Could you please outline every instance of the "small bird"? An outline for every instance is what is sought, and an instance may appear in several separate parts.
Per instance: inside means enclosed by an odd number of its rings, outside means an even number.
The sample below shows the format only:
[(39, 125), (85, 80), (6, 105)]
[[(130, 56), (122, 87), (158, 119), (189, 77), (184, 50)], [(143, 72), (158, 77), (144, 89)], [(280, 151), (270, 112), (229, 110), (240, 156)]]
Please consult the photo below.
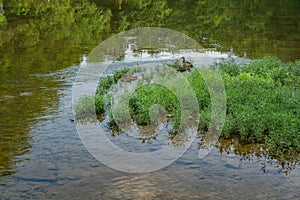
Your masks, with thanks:
[(185, 57), (181, 57), (182, 61), (181, 67), (180, 65), (179, 68), (177, 70), (182, 72), (185, 71), (189, 70), (190, 71), (193, 67), (192, 63), (185, 60)]

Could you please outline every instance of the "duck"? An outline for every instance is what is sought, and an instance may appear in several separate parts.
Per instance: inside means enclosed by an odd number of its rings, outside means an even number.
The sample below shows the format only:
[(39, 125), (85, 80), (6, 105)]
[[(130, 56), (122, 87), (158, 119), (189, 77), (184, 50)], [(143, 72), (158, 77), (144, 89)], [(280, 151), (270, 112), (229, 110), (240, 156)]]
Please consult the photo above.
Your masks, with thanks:
[(182, 56), (181, 59), (182, 59), (182, 63), (178, 68), (177, 70), (183, 72), (184, 71), (188, 71), (186, 70), (190, 71), (193, 66), (191, 62), (186, 61), (184, 56)]
[(191, 62), (186, 61), (184, 56), (181, 57), (182, 61), (182, 65), (189, 68), (190, 69), (194, 67)]

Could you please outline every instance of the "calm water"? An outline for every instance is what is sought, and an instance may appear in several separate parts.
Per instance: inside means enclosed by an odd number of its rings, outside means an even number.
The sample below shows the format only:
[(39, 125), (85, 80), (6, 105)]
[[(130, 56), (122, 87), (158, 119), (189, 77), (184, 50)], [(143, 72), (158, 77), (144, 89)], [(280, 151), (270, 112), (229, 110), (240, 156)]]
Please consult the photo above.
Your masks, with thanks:
[[(83, 56), (88, 53), (104, 39), (122, 30), (145, 26), (161, 26), (180, 31), (192, 37), (203, 46), (210, 50), (233, 53), (241, 57), (256, 58), (270, 55), (277, 56), (286, 62), (300, 59), (300, 3), (296, 1), (280, 1), (269, 3), (251, 3), (231, 1), (226, 2), (214, 1), (199, 3), (192, 1), (162, 1), (143, 5), (129, 1), (123, 1), (119, 12), (117, 3), (104, 3), (94, 0), (96, 4), (104, 9), (110, 8), (112, 12), (109, 31), (101, 31), (100, 37), (93, 32), (91, 22), (87, 23), (83, 20), (75, 23), (62, 18), (54, 23), (45, 23), (45, 19), (33, 19), (25, 17), (7, 16), (7, 25), (1, 28), (0, 64), (1, 68), (0, 75), (0, 199), (115, 199), (119, 198), (126, 199), (201, 199), (295, 199), (299, 198), (300, 170), (299, 164), (285, 165), (283, 171), (276, 161), (269, 158), (255, 155), (250, 146), (239, 145), (237, 140), (223, 141), (223, 146), (229, 152), (221, 154), (217, 147), (209, 156), (202, 160), (198, 159), (198, 149), (193, 146), (178, 160), (173, 164), (156, 172), (136, 175), (123, 173), (106, 167), (91, 156), (80, 141), (74, 124), (71, 106), (72, 98), (72, 87)], [(114, 138), (119, 142), (126, 141), (126, 134)]]

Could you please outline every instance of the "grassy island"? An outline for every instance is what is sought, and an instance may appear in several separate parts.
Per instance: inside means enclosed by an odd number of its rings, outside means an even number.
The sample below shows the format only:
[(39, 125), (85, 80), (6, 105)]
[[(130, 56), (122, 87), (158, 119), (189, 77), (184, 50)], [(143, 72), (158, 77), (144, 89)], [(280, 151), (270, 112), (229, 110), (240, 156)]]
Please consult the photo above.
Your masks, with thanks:
[[(300, 109), (300, 61), (286, 63), (282, 63), (279, 59), (271, 57), (252, 61), (251, 63), (247, 64), (224, 63), (219, 66), (213, 68), (220, 71), (225, 85), (225, 89), (227, 100), (226, 121), (222, 131), (222, 137), (229, 138), (233, 135), (238, 135), (240, 139), (250, 143), (256, 143), (261, 145), (267, 149), (268, 154), (277, 157), (287, 154), (295, 154), (299, 155), (300, 149), (300, 119), (299, 115)], [(159, 103), (170, 117), (175, 129), (180, 121), (180, 105), (175, 95), (171, 91), (150, 83), (141, 87), (131, 96), (129, 103), (130, 115), (138, 125), (148, 125), (151, 121), (149, 115), (149, 107)], [(130, 80), (130, 69), (117, 71), (114, 76), (108, 76), (100, 79), (95, 97), (85, 97), (78, 102), (75, 108), (77, 115), (85, 115), (89, 113), (87, 106), (90, 99), (95, 98), (95, 106), (97, 114), (110, 113), (110, 102), (111, 94), (108, 92), (113, 84), (117, 82), (125, 74)], [(210, 96), (207, 87), (198, 70), (193, 70), (190, 72), (185, 72), (184, 75), (195, 92), (198, 102), (200, 114), (199, 121), (199, 133), (204, 135), (207, 130), (210, 120)]]

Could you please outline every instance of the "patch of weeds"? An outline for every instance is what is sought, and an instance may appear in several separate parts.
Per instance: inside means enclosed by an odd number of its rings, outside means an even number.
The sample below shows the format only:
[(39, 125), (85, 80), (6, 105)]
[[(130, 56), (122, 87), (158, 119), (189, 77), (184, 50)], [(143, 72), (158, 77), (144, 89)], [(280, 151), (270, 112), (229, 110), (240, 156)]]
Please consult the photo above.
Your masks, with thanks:
[(176, 60), (178, 61), (173, 62), (175, 63), (167, 64), (167, 66), (172, 68), (176, 70), (178, 69), (181, 64), (180, 61)]
[[(282, 159), (284, 155), (299, 155), (300, 151), (300, 122), (299, 118), (300, 106), (300, 92), (299, 88), (300, 78), (300, 61), (283, 64), (279, 59), (273, 57), (256, 60), (246, 65), (231, 63), (224, 63), (219, 67), (225, 86), (226, 96), (227, 100), (226, 121), (222, 133), (222, 137), (228, 138), (234, 135), (238, 135), (243, 141), (260, 144), (265, 147), (270, 155), (277, 159)], [(140, 125), (146, 125), (151, 123), (151, 119), (149, 109), (157, 104), (162, 106), (168, 116), (172, 116), (171, 120), (176, 131), (181, 121), (180, 103), (172, 91), (161, 86), (148, 83), (144, 85), (140, 83), (138, 88), (132, 95), (129, 101), (130, 116)], [(200, 114), (199, 131), (205, 133), (208, 129), (210, 121), (211, 103), (209, 91), (205, 82), (198, 71), (196, 70), (184, 75), (195, 92), (198, 101)], [(105, 108), (106, 96), (109, 89), (123, 74), (131, 72), (125, 70), (116, 72), (114, 76), (102, 78), (99, 83), (96, 96), (96, 111), (102, 113), (107, 109), (111, 116), (111, 111), (109, 107)], [(83, 103), (85, 102), (91, 106), (89, 102), (91, 97), (85, 97), (78, 105), (79, 112), (86, 113), (91, 109)], [(171, 67), (176, 68), (179, 63), (174, 63)]]
[(82, 97), (79, 101), (75, 103), (75, 108), (74, 106), (76, 120), (77, 119), (83, 119), (87, 118), (91, 116), (96, 112), (96, 114), (102, 114), (106, 111), (105, 107), (108, 107), (110, 103), (111, 96), (112, 95), (108, 93), (108, 91), (112, 85), (113, 84), (117, 82), (125, 73), (129, 72), (129, 68), (127, 68), (116, 72), (113, 76), (108, 76), (101, 78), (100, 78), (96, 93), (94, 96), (86, 96)]
[(173, 126), (175, 130), (179, 127), (180, 123), (180, 106), (176, 96), (168, 89), (162, 86), (149, 83), (138, 88), (133, 94), (129, 102), (130, 113), (135, 122), (136, 121), (138, 125), (146, 125), (150, 124), (151, 120), (149, 113), (149, 108), (157, 104), (162, 106), (165, 110), (168, 115), (172, 116)]
[(75, 112), (76, 119), (81, 119), (89, 117), (89, 116), (95, 112), (95, 96), (84, 96), (76, 103), (74, 108)]
[(300, 120), (299, 122), (300, 99), (299, 80), (300, 82), (299, 69), (299, 61), (292, 63), (285, 64), (276, 58), (266, 58), (253, 61), (249, 65), (240, 66), (233, 64), (223, 64), (220, 68), (225, 83), (227, 100), (227, 114), (225, 126), (223, 130), (223, 137), (229, 137), (234, 133), (238, 133), (242, 139), (252, 142), (263, 144), (268, 150), (270, 154), (279, 159), (285, 154), (289, 153), (300, 152)]

